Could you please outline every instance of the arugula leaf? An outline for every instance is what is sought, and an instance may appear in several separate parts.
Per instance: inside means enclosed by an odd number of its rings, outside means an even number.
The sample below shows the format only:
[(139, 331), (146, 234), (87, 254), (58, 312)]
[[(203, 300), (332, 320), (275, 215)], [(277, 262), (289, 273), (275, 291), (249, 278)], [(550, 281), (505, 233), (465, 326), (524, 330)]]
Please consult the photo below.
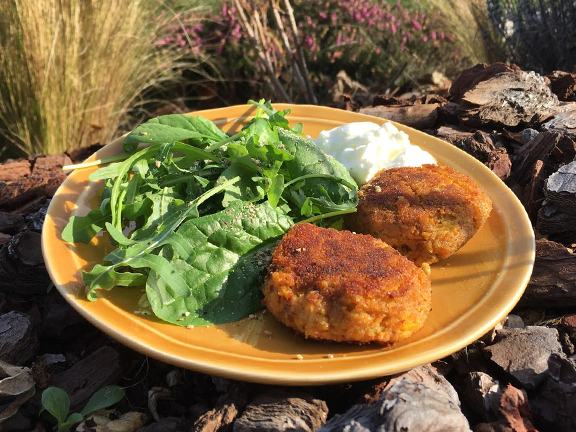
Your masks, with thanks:
[(99, 232), (103, 229), (106, 223), (111, 221), (111, 216), (110, 212), (103, 213), (100, 208), (92, 210), (85, 216), (72, 216), (62, 232), (62, 240), (69, 242), (81, 242), (88, 243)]
[[(95, 286), (108, 291), (115, 287), (141, 286), (145, 284), (147, 279), (147, 275), (143, 273), (139, 273), (128, 271), (117, 271), (113, 266), (97, 264), (89, 271), (83, 272), (83, 281), (88, 287)], [(87, 298), (90, 300), (97, 300), (97, 291), (94, 289), (90, 289), (87, 293)]]
[(295, 157), (291, 160), (286, 162), (286, 166), (291, 176), (291, 181), (285, 185), (288, 198), (300, 208), (304, 207), (302, 214), (308, 216), (313, 213), (324, 213), (347, 210), (354, 211), (358, 201), (357, 190), (357, 184), (343, 165), (332, 157), (326, 154), (311, 141), (293, 132), (279, 128), (278, 131), (281, 142)]
[(227, 189), (223, 198), (222, 203), (223, 207), (227, 207), (236, 201), (242, 201), (247, 203), (255, 201), (263, 197), (264, 193), (252, 179), (254, 171), (241, 164), (236, 164), (229, 167), (223, 172), (217, 182), (236, 177), (240, 177), (240, 181), (231, 187)]

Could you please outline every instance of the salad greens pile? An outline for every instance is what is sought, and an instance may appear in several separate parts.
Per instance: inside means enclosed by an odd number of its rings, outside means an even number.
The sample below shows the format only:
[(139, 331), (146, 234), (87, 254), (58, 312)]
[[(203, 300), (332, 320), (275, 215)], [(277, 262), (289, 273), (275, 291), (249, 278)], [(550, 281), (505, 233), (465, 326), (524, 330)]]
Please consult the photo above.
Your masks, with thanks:
[(101, 231), (106, 231), (116, 248), (90, 270), (83, 273), (88, 299), (96, 301), (98, 290), (109, 290), (115, 287), (145, 286), (147, 299), (154, 314), (163, 320), (179, 325), (205, 325), (235, 321), (261, 309), (262, 279), (268, 266), (271, 251), (285, 232), (296, 223), (304, 221), (334, 226), (344, 214), (355, 211), (357, 203), (357, 185), (342, 164), (324, 153), (301, 133), (302, 124), (291, 128), (286, 117), (291, 110), (276, 111), (270, 102), (249, 102), (258, 106), (255, 116), (237, 134), (229, 135), (204, 118), (177, 114), (155, 118), (139, 126), (125, 137), (123, 160), (103, 166), (89, 176), (92, 181), (103, 180), (105, 184), (99, 206), (84, 216), (72, 216), (62, 234), (64, 240), (70, 242), (88, 242)]

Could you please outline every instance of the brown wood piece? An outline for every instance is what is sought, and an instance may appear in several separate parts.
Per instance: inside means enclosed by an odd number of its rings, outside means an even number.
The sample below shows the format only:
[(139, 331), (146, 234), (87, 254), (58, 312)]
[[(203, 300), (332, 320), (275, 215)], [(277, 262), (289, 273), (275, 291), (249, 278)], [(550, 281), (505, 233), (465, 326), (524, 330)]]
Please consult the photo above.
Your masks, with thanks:
[(108, 345), (104, 345), (77, 363), (69, 369), (54, 376), (54, 380), (53, 385), (61, 388), (66, 391), (70, 399), (70, 412), (79, 412), (87, 402), (92, 395), (101, 388), (114, 383), (122, 376), (122, 367), (120, 363), (119, 354), (115, 349)]
[(362, 108), (359, 111), (360, 113), (374, 116), (397, 122), (417, 129), (426, 129), (434, 127), (438, 116), (437, 111), (439, 104), (419, 104), (421, 105), (403, 106), (386, 106), (382, 105), (374, 107)]
[(536, 243), (536, 258), (531, 278), (523, 295), (518, 305), (520, 307), (560, 307), (564, 308), (576, 306), (576, 266), (576, 253), (559, 243), (540, 238)]

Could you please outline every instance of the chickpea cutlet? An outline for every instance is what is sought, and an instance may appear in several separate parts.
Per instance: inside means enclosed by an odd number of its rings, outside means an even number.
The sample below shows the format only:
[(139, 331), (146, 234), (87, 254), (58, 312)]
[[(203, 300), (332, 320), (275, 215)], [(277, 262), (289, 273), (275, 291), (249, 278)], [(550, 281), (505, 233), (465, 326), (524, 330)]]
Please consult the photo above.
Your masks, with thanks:
[(450, 256), (460, 249), (486, 222), (492, 209), (492, 201), (479, 185), (467, 176), (447, 166), (429, 164), (418, 167), (399, 167), (380, 171), (358, 191), (359, 201), (356, 212), (345, 216), (346, 228), (356, 232), (373, 235), (389, 244), (418, 265), (435, 263)]
[(264, 304), (277, 319), (307, 338), (343, 342), (367, 343), (376, 342), (385, 344), (397, 342), (410, 336), (423, 326), (431, 305), (431, 281), (426, 273), (384, 242), (371, 236), (321, 227), (307, 223), (301, 223), (294, 226), (282, 239), (273, 254), (270, 270), (264, 285)]

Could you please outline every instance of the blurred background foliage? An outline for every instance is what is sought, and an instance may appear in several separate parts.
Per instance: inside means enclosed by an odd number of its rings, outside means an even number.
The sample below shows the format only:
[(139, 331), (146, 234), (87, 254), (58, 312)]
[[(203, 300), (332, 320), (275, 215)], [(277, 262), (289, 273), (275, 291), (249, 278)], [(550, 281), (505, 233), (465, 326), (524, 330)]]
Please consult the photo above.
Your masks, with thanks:
[(487, 0), (486, 8), (492, 30), (501, 38), (504, 58), (519, 65), (523, 68), (545, 74), (557, 70), (572, 72), (576, 64), (576, 1), (572, 0)]
[(556, 69), (571, 71), (576, 63), (576, 1), (559, 0), (413, 0), (396, 2), (368, 0), (163, 0), (1, 0), (0, 5), (0, 159), (40, 153), (57, 154), (76, 147), (107, 142), (147, 118), (167, 112), (184, 112), (201, 108), (244, 103), (249, 99), (267, 98), (277, 102), (339, 104), (337, 89), (343, 86), (371, 95), (429, 91), (432, 73), (453, 79), (460, 71), (477, 63), (512, 62), (525, 69), (546, 73)]

